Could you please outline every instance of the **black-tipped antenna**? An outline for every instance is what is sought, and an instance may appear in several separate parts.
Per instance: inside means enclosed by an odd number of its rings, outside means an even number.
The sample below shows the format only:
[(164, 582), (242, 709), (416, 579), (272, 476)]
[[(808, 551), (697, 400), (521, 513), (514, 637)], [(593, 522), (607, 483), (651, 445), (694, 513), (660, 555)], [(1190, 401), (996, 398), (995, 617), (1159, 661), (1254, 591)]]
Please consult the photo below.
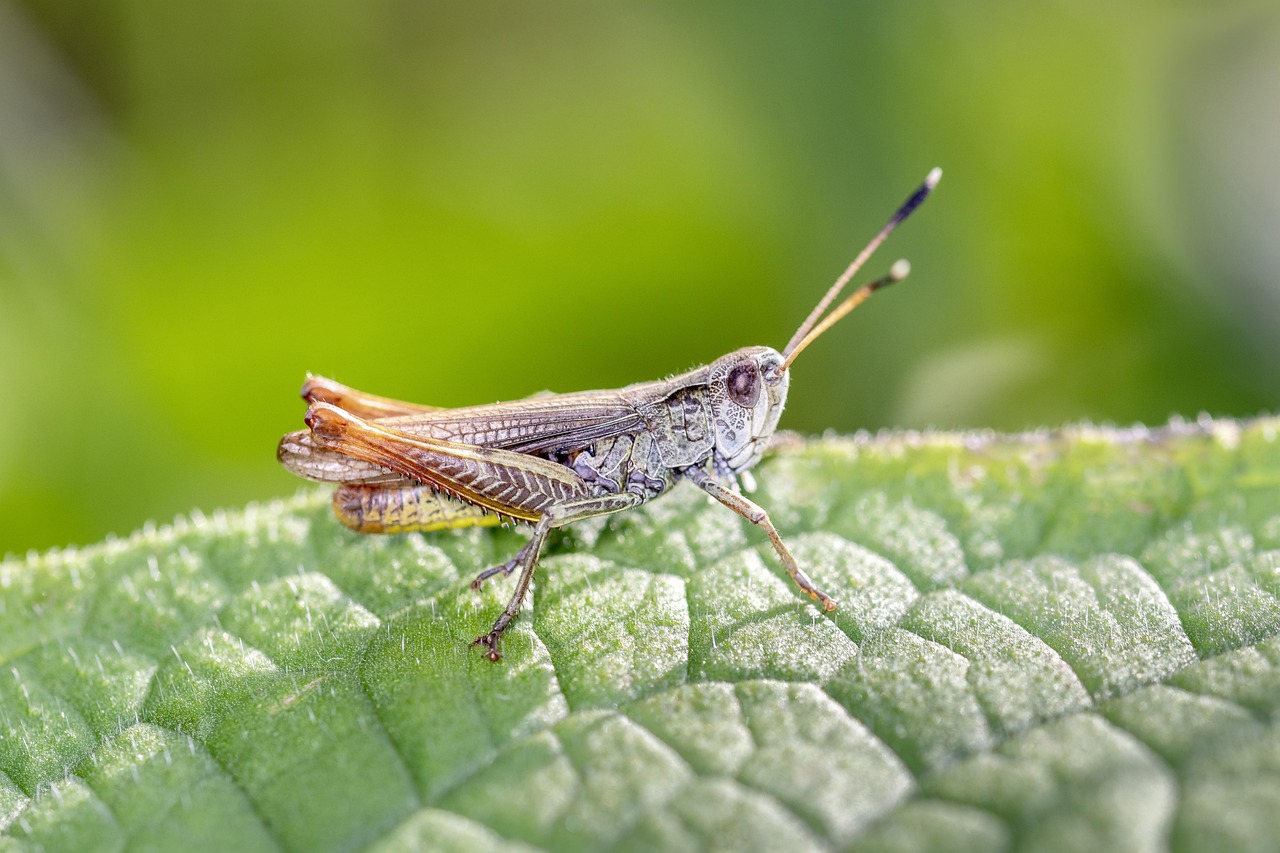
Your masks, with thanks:
[[(901, 222), (911, 214), (928, 196), (941, 180), (941, 168), (933, 168), (922, 184), (901, 206), (875, 237), (870, 241), (828, 291), (795, 333), (783, 351), (784, 360), (781, 370), (786, 370), (805, 347), (878, 289), (906, 277), (909, 267), (905, 261), (896, 262), (888, 275), (855, 291), (819, 325), (819, 319), (865, 262)], [(894, 270), (899, 270), (902, 274), (895, 277)]]

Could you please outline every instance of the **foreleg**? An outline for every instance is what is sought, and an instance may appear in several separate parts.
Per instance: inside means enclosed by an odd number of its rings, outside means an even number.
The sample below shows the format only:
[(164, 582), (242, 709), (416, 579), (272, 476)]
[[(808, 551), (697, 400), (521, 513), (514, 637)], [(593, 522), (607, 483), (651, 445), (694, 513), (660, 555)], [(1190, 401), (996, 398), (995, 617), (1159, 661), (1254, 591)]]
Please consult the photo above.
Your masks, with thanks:
[(763, 528), (778, 554), (785, 569), (798, 586), (813, 599), (821, 602), (825, 612), (837, 609), (837, 602), (815, 584), (800, 567), (786, 546), (765, 510), (744, 496), (719, 484), (705, 471), (699, 468), (690, 468), (682, 471), (685, 476), (721, 503), (752, 523)]

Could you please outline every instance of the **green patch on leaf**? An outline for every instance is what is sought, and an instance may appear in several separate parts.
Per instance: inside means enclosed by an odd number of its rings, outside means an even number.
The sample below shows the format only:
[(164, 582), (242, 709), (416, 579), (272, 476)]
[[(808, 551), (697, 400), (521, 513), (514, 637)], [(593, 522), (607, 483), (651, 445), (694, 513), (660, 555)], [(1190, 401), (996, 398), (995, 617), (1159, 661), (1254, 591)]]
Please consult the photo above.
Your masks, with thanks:
[(758, 494), (803, 566), (842, 606), (824, 614), (788, 580), (761, 532), (687, 487), (607, 524), (586, 523), (554, 539), (496, 666), (468, 645), (501, 611), (509, 581), (472, 592), (469, 579), (519, 549), (519, 532), (489, 529), (388, 537), (357, 537), (332, 520), (324, 491), (139, 532), (124, 541), (0, 562), (0, 850), (738, 850), (1271, 849), (1280, 831), (1280, 422), (1271, 419), (1120, 432), (1091, 428), (1010, 437), (946, 434), (822, 440), (782, 446), (760, 466)]

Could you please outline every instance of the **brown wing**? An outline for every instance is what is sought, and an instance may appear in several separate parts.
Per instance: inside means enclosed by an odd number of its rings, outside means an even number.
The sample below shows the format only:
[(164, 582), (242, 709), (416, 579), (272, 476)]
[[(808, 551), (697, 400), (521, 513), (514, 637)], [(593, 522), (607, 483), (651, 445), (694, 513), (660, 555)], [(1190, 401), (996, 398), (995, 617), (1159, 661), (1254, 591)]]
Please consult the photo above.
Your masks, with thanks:
[(562, 395), (486, 405), (443, 410), (405, 417), (378, 419), (379, 424), (413, 435), (537, 455), (578, 450), (602, 439), (638, 430), (644, 426), (643, 418), (633, 403), (612, 391)]
[[(371, 422), (410, 435), (540, 456), (576, 451), (607, 438), (644, 429), (643, 409), (680, 386), (704, 381), (705, 368), (699, 368), (681, 377), (633, 385), (622, 389), (561, 394), (541, 394), (522, 400), (451, 409), (422, 410), (413, 414), (368, 418)], [(317, 481), (380, 484), (402, 484), (411, 481), (382, 467), (319, 445), (306, 429), (284, 435), (276, 452), (281, 463), (296, 475)], [(327, 380), (312, 379), (304, 389), (326, 389), (316, 395), (315, 402), (330, 402), (328, 390), (348, 401), (379, 400), (379, 405), (368, 411), (386, 411), (389, 406), (411, 406), (368, 395)]]
[[(423, 412), (405, 416), (370, 419), (370, 422), (408, 435), (539, 456), (582, 449), (599, 440), (640, 429), (644, 422), (634, 404), (614, 391), (550, 396), (497, 404)], [(295, 474), (317, 481), (377, 484), (403, 484), (405, 477), (387, 472), (385, 468), (317, 444), (307, 429), (286, 434), (277, 448), (278, 461)]]
[(313, 403), (307, 416), (314, 440), (345, 455), (370, 462), (469, 503), (518, 521), (537, 521), (549, 506), (588, 495), (588, 484), (566, 466), (531, 455), (432, 438), (415, 436), (380, 423), (368, 422), (329, 404)]
[(309, 403), (316, 402), (325, 402), (366, 419), (420, 414), (424, 412), (439, 411), (439, 408), (401, 401), (369, 394), (346, 386), (325, 377), (308, 374), (301, 391), (302, 398)]
[(311, 480), (321, 482), (397, 486), (411, 485), (414, 481), (367, 461), (351, 457), (334, 450), (320, 446), (313, 438), (310, 430), (301, 430), (285, 434), (278, 444), (277, 453), (278, 461), (293, 474)]

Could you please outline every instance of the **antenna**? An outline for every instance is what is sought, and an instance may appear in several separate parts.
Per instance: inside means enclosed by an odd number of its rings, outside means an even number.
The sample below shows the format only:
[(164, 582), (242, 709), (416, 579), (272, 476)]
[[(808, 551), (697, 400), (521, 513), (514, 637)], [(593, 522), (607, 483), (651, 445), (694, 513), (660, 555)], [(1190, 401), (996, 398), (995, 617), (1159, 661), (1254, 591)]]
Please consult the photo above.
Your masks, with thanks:
[(928, 196), (940, 181), (941, 168), (933, 168), (922, 184), (901, 206), (886, 224), (858, 255), (831, 287), (794, 334), (783, 351), (784, 361), (779, 370), (786, 370), (803, 349), (877, 290), (903, 279), (910, 272), (910, 265), (901, 259), (892, 266), (888, 275), (858, 289), (819, 323), (820, 318), (866, 261), (902, 221), (908, 217)]

